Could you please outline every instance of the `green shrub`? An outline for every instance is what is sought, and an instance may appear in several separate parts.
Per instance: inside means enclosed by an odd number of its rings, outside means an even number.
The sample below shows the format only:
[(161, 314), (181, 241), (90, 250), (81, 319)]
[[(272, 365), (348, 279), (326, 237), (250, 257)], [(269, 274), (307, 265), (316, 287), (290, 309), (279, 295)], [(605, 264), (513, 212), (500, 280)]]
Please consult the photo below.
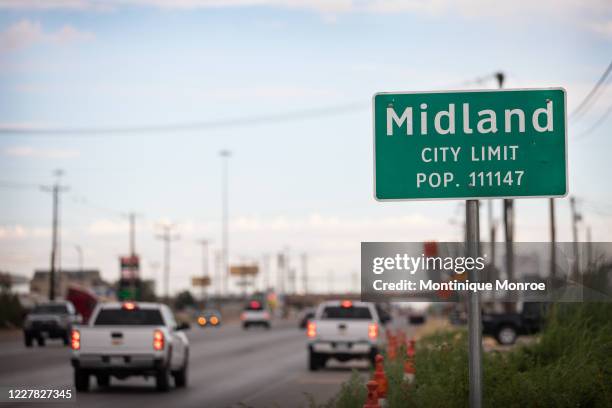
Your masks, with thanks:
[[(484, 406), (523, 407), (612, 407), (612, 304), (604, 303), (557, 304), (551, 308), (548, 323), (534, 344), (517, 347), (510, 351), (485, 353), (483, 358)], [(416, 376), (414, 384), (409, 385), (403, 381), (403, 362), (399, 359), (395, 361), (385, 360), (385, 368), (389, 384), (388, 403), (389, 408), (410, 406), (425, 407), (467, 407), (469, 403), (467, 336), (465, 330), (449, 330), (425, 337), (418, 342), (415, 357)], [(348, 389), (360, 386), (352, 377), (350, 387), (343, 389), (339, 395), (344, 395), (343, 401), (349, 401), (346, 397)], [(352, 404), (334, 405), (340, 407), (362, 407), (355, 399)], [(365, 385), (361, 385), (365, 397)], [(402, 349), (398, 355), (405, 355)]]
[(7, 291), (0, 291), (0, 328), (17, 327), (21, 327), (23, 319), (24, 311), (17, 295), (15, 295)]

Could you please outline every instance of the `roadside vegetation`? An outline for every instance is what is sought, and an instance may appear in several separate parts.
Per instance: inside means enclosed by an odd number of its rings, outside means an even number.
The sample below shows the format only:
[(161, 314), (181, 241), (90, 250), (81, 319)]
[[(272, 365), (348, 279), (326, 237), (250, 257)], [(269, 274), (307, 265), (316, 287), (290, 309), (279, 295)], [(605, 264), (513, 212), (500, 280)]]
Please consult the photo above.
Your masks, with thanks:
[(17, 295), (10, 292), (10, 285), (6, 284), (7, 285), (0, 285), (0, 328), (13, 328), (21, 326), (25, 311), (22, 306)]
[[(484, 406), (522, 407), (612, 407), (612, 303), (564, 303), (551, 307), (547, 325), (534, 343), (516, 347), (510, 351), (485, 353), (483, 365), (484, 373)], [(409, 406), (426, 407), (467, 407), (469, 390), (468, 373), (467, 336), (465, 330), (449, 329), (425, 337), (417, 342), (415, 361), (416, 375), (414, 383), (410, 384), (403, 380), (403, 362), (399, 357), (396, 361), (385, 360), (385, 369), (388, 380), (388, 408)], [(362, 408), (366, 395), (364, 377), (354, 373), (351, 379), (345, 383), (337, 396), (323, 406), (343, 408)]]

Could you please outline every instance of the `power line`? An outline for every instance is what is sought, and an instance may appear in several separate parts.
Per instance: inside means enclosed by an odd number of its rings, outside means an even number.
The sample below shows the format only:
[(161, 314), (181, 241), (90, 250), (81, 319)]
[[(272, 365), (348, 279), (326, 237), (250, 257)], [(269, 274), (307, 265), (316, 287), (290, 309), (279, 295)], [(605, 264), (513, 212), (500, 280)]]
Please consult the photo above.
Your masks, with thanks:
[(584, 131), (580, 133), (575, 137), (574, 136), (574, 140), (579, 139), (583, 139), (590, 135), (600, 126), (606, 121), (612, 112), (612, 103), (608, 108), (598, 120), (591, 125), (591, 127)]
[(14, 189), (18, 190), (37, 189), (41, 186), (37, 184), (27, 183), (17, 182), (2, 180), (0, 180), (0, 188)]
[[(130, 126), (103, 127), (97, 128), (83, 127), (31, 128), (4, 126), (0, 126), (0, 134), (6, 134), (26, 136), (57, 136), (86, 137), (119, 134), (126, 134), (161, 133), (175, 131), (196, 131), (257, 125), (271, 123), (277, 123), (328, 117), (370, 109), (370, 104), (358, 103), (349, 104), (287, 112), (248, 117), (241, 117), (225, 119), (167, 124)], [(494, 78), (499, 78), (500, 73), (496, 72), (458, 83), (459, 86), (482, 85)]]
[[(582, 111), (582, 115), (588, 111), (589, 109), (587, 105), (595, 95), (598, 91), (607, 78), (609, 74), (612, 70), (612, 63), (611, 61), (607, 68), (602, 75), (593, 88), (586, 96), (578, 106), (574, 109), (570, 115), (570, 119), (577, 115), (581, 116), (580, 113)], [(582, 110), (586, 108), (586, 110)]]
[(257, 116), (225, 119), (186, 123), (180, 123), (161, 125), (146, 125), (130, 127), (84, 128), (35, 128), (29, 129), (20, 127), (18, 128), (7, 126), (0, 127), (0, 134), (16, 134), (24, 136), (72, 136), (77, 137), (118, 134), (133, 133), (160, 133), (174, 131), (195, 131), (219, 128), (227, 128), (270, 123), (288, 122), (298, 120), (303, 120), (349, 113), (369, 108), (369, 105), (358, 103), (331, 107)]

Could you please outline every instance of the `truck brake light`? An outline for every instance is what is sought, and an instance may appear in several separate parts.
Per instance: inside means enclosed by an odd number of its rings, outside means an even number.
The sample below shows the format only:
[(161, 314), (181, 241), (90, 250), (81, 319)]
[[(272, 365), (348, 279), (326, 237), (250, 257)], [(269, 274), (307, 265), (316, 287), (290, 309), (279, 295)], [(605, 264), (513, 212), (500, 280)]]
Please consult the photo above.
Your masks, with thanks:
[(310, 322), (310, 320), (307, 324), (307, 336), (310, 338), (314, 338), (316, 335), (316, 325), (314, 322)]
[(80, 341), (81, 337), (79, 331), (75, 329), (74, 328), (71, 332), (71, 348), (74, 350), (79, 350), (80, 348)]
[(378, 336), (378, 325), (375, 323), (373, 323), (368, 325), (368, 337), (371, 339), (376, 339)]
[(344, 300), (341, 302), (341, 306), (344, 308), (351, 308), (352, 306), (352, 301), (348, 300)]
[(153, 346), (154, 350), (159, 351), (163, 350), (164, 346), (165, 339), (164, 338), (164, 334), (161, 330), (157, 329), (154, 331), (153, 340)]

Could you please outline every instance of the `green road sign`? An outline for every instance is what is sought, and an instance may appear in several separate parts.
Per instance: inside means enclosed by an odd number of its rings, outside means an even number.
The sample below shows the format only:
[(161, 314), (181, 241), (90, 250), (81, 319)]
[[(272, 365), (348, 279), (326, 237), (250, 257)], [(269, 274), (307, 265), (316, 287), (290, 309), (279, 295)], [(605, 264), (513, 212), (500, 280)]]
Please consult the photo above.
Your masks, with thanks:
[(379, 93), (374, 96), (374, 187), (376, 200), (508, 198), (533, 197), (560, 197), (567, 195), (566, 96), (563, 88), (405, 93)]

